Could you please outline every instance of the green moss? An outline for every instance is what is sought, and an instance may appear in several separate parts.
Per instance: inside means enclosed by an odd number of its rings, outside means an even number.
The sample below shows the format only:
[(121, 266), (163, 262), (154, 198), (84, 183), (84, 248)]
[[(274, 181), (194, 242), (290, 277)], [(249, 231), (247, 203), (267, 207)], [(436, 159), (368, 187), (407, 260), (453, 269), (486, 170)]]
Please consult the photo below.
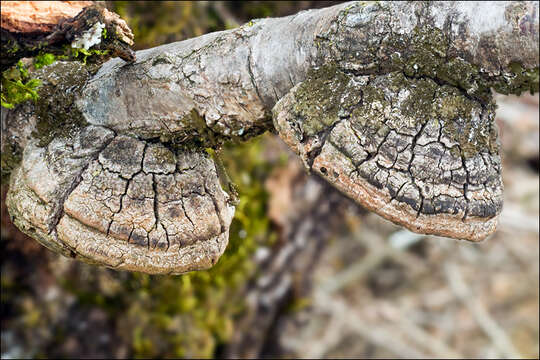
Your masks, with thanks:
[(72, 62), (70, 63), (56, 63), (40, 70), (38, 74), (43, 81), (43, 85), (39, 91), (40, 96), (36, 103), (36, 111), (38, 120), (35, 133), (33, 135), (40, 140), (40, 146), (44, 146), (50, 142), (55, 136), (68, 136), (78, 129), (86, 123), (82, 115), (75, 105), (74, 102), (78, 93), (89, 78), (91, 69), (79, 63)]
[(404, 41), (398, 36), (388, 40), (386, 45), (399, 51), (403, 56), (391, 56), (390, 70), (401, 70), (407, 77), (429, 78), (440, 83), (449, 84), (460, 88), (472, 96), (487, 99), (490, 85), (482, 76), (478, 67), (461, 58), (448, 58), (447, 50), (449, 41), (441, 30), (427, 25), (423, 25), (414, 28), (408, 41)]
[(448, 56), (449, 40), (441, 30), (426, 24), (414, 28), (410, 36), (401, 36), (397, 34), (385, 38), (381, 44), (374, 42), (374, 48), (367, 49), (369, 53), (387, 52), (390, 62), (379, 64), (379, 73), (397, 71), (402, 71), (406, 76), (419, 78), (428, 77), (438, 82), (458, 87), (469, 95), (475, 97), (484, 102), (488, 102), (490, 97), (490, 88), (494, 88), (498, 92), (505, 94), (514, 94), (518, 95), (526, 91), (533, 93), (539, 91), (539, 68), (528, 69), (517, 63), (511, 63), (506, 71), (497, 75), (490, 75), (478, 66), (462, 58)]
[(495, 153), (498, 150), (496, 129), (493, 125), (493, 118), (480, 118), (481, 111), (485, 114), (488, 108), (490, 113), (494, 114), (495, 108), (493, 101), (489, 101), (482, 107), (479, 102), (472, 99), (466, 96), (456, 88), (449, 86), (442, 86), (437, 93), (437, 104), (435, 107), (435, 117), (439, 119), (443, 125), (442, 131), (445, 136), (456, 141), (459, 145), (460, 155), (454, 154), (465, 158), (469, 158), (481, 152), (488, 150)]
[[(457, 142), (462, 156), (468, 158), (488, 149), (494, 153), (497, 149), (495, 128), (491, 125), (493, 119), (480, 118), (481, 112), (486, 112), (485, 107), (491, 107), (494, 114), (494, 106), (492, 101), (476, 99), (465, 93), (459, 86), (441, 85), (428, 78), (408, 78), (398, 71), (390, 75), (391, 82), (390, 89), (397, 92), (402, 89), (406, 89), (410, 92), (408, 96), (402, 103), (399, 110), (408, 120), (414, 123), (407, 124), (417, 129), (419, 124), (424, 124), (431, 119), (435, 119), (442, 127), (443, 134), (450, 139)], [(484, 101), (483, 106), (480, 101)]]
[(442, 99), (441, 104), (442, 105), (438, 112), (439, 112), (439, 115), (446, 119), (454, 119), (460, 116), (465, 116), (467, 111), (470, 113), (469, 107), (465, 99), (461, 96), (452, 94)]
[(1, 80), (1, 106), (7, 108), (12, 108), (19, 104), (28, 100), (37, 100), (38, 96), (37, 90), (42, 83), (37, 79), (30, 78), (28, 69), (26, 67), (20, 60), (15, 66), (3, 72)]
[(412, 39), (409, 51), (410, 55), (403, 64), (403, 70), (405, 74), (409, 76), (422, 75), (432, 76), (436, 75), (438, 66), (445, 61), (446, 51), (448, 42), (442, 31), (436, 28), (432, 28), (428, 26), (419, 26), (414, 28), (412, 35)]
[[(429, 121), (435, 118), (442, 127), (444, 135), (459, 145), (456, 149), (460, 156), (468, 158), (486, 150), (497, 152), (496, 131), (492, 125), (493, 119), (484, 115), (490, 112), (494, 113), (494, 105), (489, 99), (482, 102), (466, 93), (457, 86), (441, 85), (428, 77), (409, 77), (399, 70), (383, 76), (370, 76), (369, 82), (358, 88), (349, 86), (349, 76), (335, 69), (322, 68), (309, 75), (306, 81), (299, 86), (294, 107), (303, 135), (311, 136), (332, 126), (341, 117), (351, 117), (355, 128), (368, 129), (367, 133), (380, 139), (384, 138), (392, 128), (397, 129), (404, 127), (417, 131)], [(389, 114), (388, 111), (393, 112), (397, 111), (398, 115)], [(403, 99), (396, 98), (403, 92)], [(487, 113), (486, 107), (491, 108)]]
[(369, 85), (362, 88), (362, 100), (363, 106), (356, 107), (352, 112), (352, 118), (354, 118), (356, 123), (363, 127), (378, 128), (380, 127), (384, 119), (382, 112), (382, 109), (387, 106), (387, 101), (381, 88)]
[(86, 65), (88, 59), (91, 58), (93, 61), (93, 63), (98, 62), (104, 58), (104, 57), (110, 53), (110, 50), (101, 50), (92, 48), (87, 50), (83, 48), (73, 48), (69, 47), (68, 56), (70, 59), (79, 61)]
[(390, 81), (395, 91), (398, 92), (402, 89), (407, 89), (410, 94), (403, 102), (400, 107), (400, 111), (411, 120), (416, 122), (413, 127), (415, 127), (417, 122), (424, 123), (431, 117), (433, 116), (433, 105), (438, 86), (435, 82), (429, 79), (409, 79), (401, 73), (395, 72), (390, 77)]
[(17, 53), (20, 49), (20, 47), (17, 41), (13, 40), (8, 40), (6, 46), (7, 50), (6, 51), (7, 54), (13, 54)]
[[(7, 108), (13, 108), (17, 105), (28, 100), (37, 100), (39, 96), (37, 90), (41, 84), (39, 80), (30, 76), (29, 70), (20, 60), (17, 64), (9, 69), (5, 70), (2, 74), (1, 83), (1, 106)], [(86, 65), (90, 58), (92, 64), (97, 64), (104, 60), (110, 52), (109, 50), (88, 49), (90, 50), (72, 48), (68, 45), (63, 46), (63, 54), (59, 55), (55, 55), (51, 53), (41, 53), (33, 59), (33, 66), (35, 71), (53, 63), (57, 60), (72, 60), (79, 61)]]
[(18, 146), (16, 146), (10, 143), (5, 143), (7, 144), (2, 144), (2, 151), (0, 159), (1, 179), (1, 184), (7, 184), (9, 181), (9, 176), (13, 169), (19, 164), (22, 159), (22, 149)]
[(40, 54), (34, 58), (33, 62), (35, 69), (39, 69), (45, 66), (52, 64), (56, 59), (55, 55), (50, 53), (43, 53), (41, 54)]

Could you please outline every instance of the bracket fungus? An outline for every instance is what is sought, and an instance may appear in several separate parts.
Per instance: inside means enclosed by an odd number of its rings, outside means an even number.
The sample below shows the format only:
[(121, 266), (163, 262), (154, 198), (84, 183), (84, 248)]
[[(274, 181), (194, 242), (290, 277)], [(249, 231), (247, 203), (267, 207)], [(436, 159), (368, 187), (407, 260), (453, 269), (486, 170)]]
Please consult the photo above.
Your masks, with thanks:
[(272, 129), (300, 156), (305, 166), (366, 208), (413, 231), (475, 241), (483, 239), (495, 230), (502, 203), (501, 163), (491, 88), (504, 93), (538, 92), (538, 3), (396, 2), (353, 2), (276, 19), (259, 19), (241, 27), (137, 52), (136, 62), (129, 64), (115, 57), (94, 72), (74, 63), (58, 62), (35, 73), (43, 83), (37, 104), (28, 103), (2, 113), (2, 152), (14, 155), (2, 160), (2, 172), (11, 173), (7, 205), (16, 226), (54, 251), (90, 262), (115, 268), (153, 273), (176, 274), (212, 266), (225, 249), (234, 212), (233, 199), (222, 187), (222, 172), (204, 149), (217, 148), (225, 141), (241, 141)]
[(146, 142), (122, 135), (116, 136), (110, 130), (90, 125), (70, 139), (73, 143), (69, 144), (57, 137), (44, 148), (30, 142), (25, 149), (21, 166), (13, 173), (6, 204), (16, 225), (51, 249), (69, 256), (119, 269), (157, 273), (179, 273), (207, 268), (213, 265), (224, 251), (228, 240), (228, 229), (235, 209), (227, 203), (228, 195), (222, 190), (213, 161), (205, 152), (185, 150), (174, 153), (160, 144)]
[(379, 76), (358, 76), (344, 73), (334, 68), (322, 68), (312, 72), (305, 81), (294, 87), (274, 108), (275, 127), (287, 144), (298, 153), (306, 166), (326, 179), (347, 195), (368, 209), (413, 231), (475, 241), (483, 239), (495, 230), (498, 215), (502, 207), (502, 190), (501, 167), (494, 121), (494, 103), (484, 105), (466, 96), (458, 88), (447, 85), (440, 86), (431, 79), (408, 79), (401, 71)]

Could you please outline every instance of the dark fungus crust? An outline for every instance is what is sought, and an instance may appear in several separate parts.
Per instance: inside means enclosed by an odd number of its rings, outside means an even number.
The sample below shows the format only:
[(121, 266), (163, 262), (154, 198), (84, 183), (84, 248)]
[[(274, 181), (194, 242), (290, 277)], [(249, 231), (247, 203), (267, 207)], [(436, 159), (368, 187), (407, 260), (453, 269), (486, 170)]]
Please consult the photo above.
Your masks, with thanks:
[(442, 85), (429, 78), (411, 78), (400, 72), (393, 72), (383, 75), (356, 75), (342, 71), (334, 66), (325, 66), (311, 72), (306, 80), (293, 88), (274, 108), (275, 126), (281, 136), (301, 157), (308, 168), (322, 176), (360, 204), (384, 217), (413, 231), (475, 241), (483, 239), (495, 230), (497, 217), (502, 208), (502, 193), (501, 168), (494, 117), (494, 103), (483, 104), (452, 85)]

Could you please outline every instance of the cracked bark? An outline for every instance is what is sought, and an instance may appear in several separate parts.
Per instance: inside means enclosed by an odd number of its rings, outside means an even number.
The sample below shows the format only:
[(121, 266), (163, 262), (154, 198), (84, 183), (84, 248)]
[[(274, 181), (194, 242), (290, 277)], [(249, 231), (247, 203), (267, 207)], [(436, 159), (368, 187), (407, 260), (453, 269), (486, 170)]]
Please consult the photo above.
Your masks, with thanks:
[[(58, 63), (35, 73), (44, 82), (38, 102), (2, 112), (2, 152), (13, 154), (2, 171), (12, 173), (7, 205), (16, 225), (52, 249), (113, 267), (156, 273), (178, 273), (211, 266), (224, 250), (234, 209), (221, 185), (214, 165), (203, 148), (218, 148), (225, 141), (242, 141), (272, 128), (300, 155), (306, 166), (360, 204), (386, 218), (415, 231), (477, 241), (493, 233), (502, 205), (502, 185), (491, 88), (504, 93), (538, 92), (538, 3), (497, 3), (354, 3), (309, 11), (285, 18), (256, 20), (236, 29), (136, 52), (137, 61), (130, 65), (116, 57), (91, 73), (74, 63)], [(83, 74), (76, 85), (67, 86), (69, 73)], [(56, 229), (53, 237), (47, 232), (52, 223)], [(94, 131), (94, 141), (88, 141), (88, 131)], [(483, 13), (482, 22), (474, 14)], [(55, 214), (61, 214), (56, 225)]]

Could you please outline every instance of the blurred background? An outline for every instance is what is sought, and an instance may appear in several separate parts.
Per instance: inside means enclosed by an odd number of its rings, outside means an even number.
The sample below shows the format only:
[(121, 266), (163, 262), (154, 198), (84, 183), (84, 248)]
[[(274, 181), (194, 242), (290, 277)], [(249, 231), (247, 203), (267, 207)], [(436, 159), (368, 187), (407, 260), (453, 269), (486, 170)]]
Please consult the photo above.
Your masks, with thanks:
[[(3, 204), (7, 187), (2, 186), (1, 251), (1, 358), (36, 357), (304, 357), (315, 358), (442, 357), (539, 358), (539, 94), (518, 97), (497, 95), (497, 120), (502, 144), (505, 202), (497, 233), (478, 244), (410, 233), (360, 208), (314, 176), (307, 176), (300, 162), (275, 135), (265, 134), (247, 143), (224, 148), (224, 162), (241, 195), (226, 252), (213, 269), (180, 276), (154, 276), (116, 271), (84, 264), (52, 253), (14, 228)], [(106, 4), (128, 22), (134, 33), (137, 50), (239, 26), (254, 18), (284, 16), (309, 8), (332, 6), (338, 1), (263, 1), (185, 2), (119, 1)]]

